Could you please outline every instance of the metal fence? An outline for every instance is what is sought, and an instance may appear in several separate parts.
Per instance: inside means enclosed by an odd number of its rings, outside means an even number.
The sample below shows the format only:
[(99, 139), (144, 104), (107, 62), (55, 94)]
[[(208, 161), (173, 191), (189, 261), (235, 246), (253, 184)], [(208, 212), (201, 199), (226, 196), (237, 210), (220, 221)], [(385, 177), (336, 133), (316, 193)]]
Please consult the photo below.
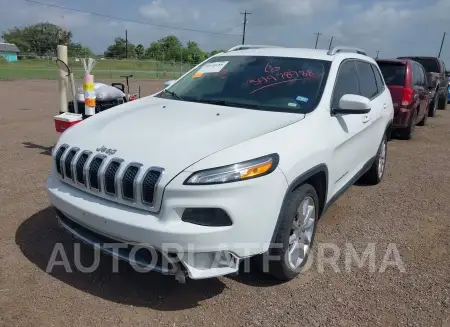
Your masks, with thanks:
[[(109, 80), (113, 81), (119, 79), (125, 75), (133, 75), (133, 78), (140, 79), (173, 79), (177, 78), (191, 69), (195, 65), (185, 62), (146, 60), (128, 60), (99, 58), (95, 67), (94, 66), (93, 74), (97, 80)], [(58, 70), (54, 57), (44, 57), (28, 56), (19, 56), (18, 60), (14, 62), (8, 62), (0, 56), (0, 80), (40, 79), (45, 79), (54, 80), (58, 79)], [(69, 58), (69, 65), (73, 71), (75, 79), (82, 79), (84, 72), (81, 59), (77, 58)]]

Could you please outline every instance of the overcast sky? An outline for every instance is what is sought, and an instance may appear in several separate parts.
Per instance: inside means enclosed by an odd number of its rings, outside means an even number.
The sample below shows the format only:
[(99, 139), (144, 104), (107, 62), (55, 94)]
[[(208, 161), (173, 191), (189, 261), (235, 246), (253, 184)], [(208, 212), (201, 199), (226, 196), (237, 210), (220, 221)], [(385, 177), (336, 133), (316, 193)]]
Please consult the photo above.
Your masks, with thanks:
[[(376, 56), (376, 50), (380, 50), (380, 57), (393, 57), (401, 55), (437, 55), (444, 30), (450, 33), (450, 0), (316, 0), (130, 0), (126, 1), (108, 0), (37, 0), (43, 2), (140, 21), (177, 27), (227, 33), (237, 35), (217, 35), (150, 26), (100, 17), (52, 8), (27, 2), (23, 0), (0, 0), (0, 31), (13, 27), (45, 21), (63, 25), (74, 32), (73, 40), (87, 45), (100, 54), (116, 36), (123, 36), (127, 28), (130, 42), (147, 45), (161, 37), (171, 34), (178, 36), (183, 42), (194, 40), (205, 50), (230, 47), (241, 43), (243, 17), (239, 13), (246, 10), (252, 13), (248, 19), (246, 43), (263, 44), (271, 44), (296, 47), (314, 47), (316, 37), (314, 33), (321, 32), (318, 48), (328, 48), (330, 37), (334, 36), (334, 44), (355, 46), (365, 49), (372, 56)], [(442, 57), (450, 68), (450, 36), (448, 36), (443, 49)]]

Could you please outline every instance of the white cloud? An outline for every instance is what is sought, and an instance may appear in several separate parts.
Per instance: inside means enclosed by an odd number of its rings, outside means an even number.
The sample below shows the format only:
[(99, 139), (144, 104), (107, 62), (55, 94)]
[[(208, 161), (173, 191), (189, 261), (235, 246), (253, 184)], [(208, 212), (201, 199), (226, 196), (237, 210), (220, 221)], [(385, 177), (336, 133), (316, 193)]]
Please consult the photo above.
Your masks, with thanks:
[[(248, 18), (257, 26), (275, 26), (290, 25), (293, 27), (301, 23), (298, 19), (307, 20), (309, 21), (314, 15), (329, 11), (335, 8), (340, 0), (249, 0), (247, 1), (239, 2), (239, 5), (242, 10), (247, 10), (253, 14)], [(238, 0), (225, 0), (232, 3), (238, 3)]]
[(200, 18), (200, 10), (196, 9), (193, 9), (192, 12), (192, 16), (195, 21), (198, 21)]
[[(431, 1), (425, 5), (416, 3), (392, 0), (377, 2), (364, 7), (360, 7), (359, 11), (340, 20), (328, 26), (324, 32), (330, 35), (334, 35), (339, 41), (346, 43), (360, 44), (374, 53), (374, 46), (387, 56), (396, 56), (407, 52), (417, 54), (435, 54), (438, 44), (433, 44), (435, 37), (439, 39), (444, 31), (450, 29), (450, 20), (448, 20), (448, 12), (450, 12), (450, 0)], [(411, 43), (412, 38), (415, 42)], [(358, 10), (355, 6), (354, 10)]]
[[(48, 22), (69, 28), (83, 27), (89, 25), (91, 21), (91, 17), (89, 14), (65, 11), (59, 8), (39, 6), (34, 4), (21, 2), (10, 2), (7, 0), (0, 0), (0, 7), (4, 8), (8, 7), (8, 12), (4, 11), (4, 14), (0, 15), (1, 28), (5, 27), (4, 25), (12, 23), (10, 27), (40, 22)], [(13, 13), (13, 15), (7, 13)]]
[(162, 1), (160, 0), (153, 0), (150, 4), (140, 7), (139, 10), (142, 15), (149, 18), (156, 19), (165, 19), (170, 17), (169, 13), (162, 5)]

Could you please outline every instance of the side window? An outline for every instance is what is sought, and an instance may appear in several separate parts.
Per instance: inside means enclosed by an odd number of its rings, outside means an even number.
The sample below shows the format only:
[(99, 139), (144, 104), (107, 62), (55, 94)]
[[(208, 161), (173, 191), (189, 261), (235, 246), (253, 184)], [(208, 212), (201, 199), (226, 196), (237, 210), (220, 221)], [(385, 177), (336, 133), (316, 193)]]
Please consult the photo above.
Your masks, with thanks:
[(358, 80), (357, 73), (354, 61), (345, 61), (339, 69), (333, 94), (332, 104), (332, 108), (339, 108), (339, 101), (343, 95), (348, 94), (352, 94), (359, 95), (359, 84)]
[(360, 95), (371, 99), (377, 95), (378, 91), (375, 79), (375, 76), (370, 63), (360, 61), (356, 61), (356, 65), (359, 79), (360, 87)]
[(378, 94), (382, 93), (384, 90), (384, 83), (380, 72), (378, 68), (374, 65), (372, 65), (373, 73), (374, 71), (377, 86), (378, 90)]
[(414, 75), (413, 77), (414, 85), (421, 86), (423, 85), (422, 70), (421, 72), (420, 65), (417, 63), (413, 63), (414, 67)]
[(425, 77), (423, 69), (421, 65), (418, 65), (418, 69), (420, 80), (420, 84), (421, 86), (425, 86)]
[(426, 72), (423, 66), (421, 66), (422, 74), (423, 74), (424, 84), (422, 84), (426, 87), (428, 87), (429, 83), (430, 83)]
[(414, 63), (414, 73), (413, 77), (414, 85), (420, 86), (421, 85), (420, 80), (420, 75), (418, 67), (419, 69), (419, 67), (417, 63)]

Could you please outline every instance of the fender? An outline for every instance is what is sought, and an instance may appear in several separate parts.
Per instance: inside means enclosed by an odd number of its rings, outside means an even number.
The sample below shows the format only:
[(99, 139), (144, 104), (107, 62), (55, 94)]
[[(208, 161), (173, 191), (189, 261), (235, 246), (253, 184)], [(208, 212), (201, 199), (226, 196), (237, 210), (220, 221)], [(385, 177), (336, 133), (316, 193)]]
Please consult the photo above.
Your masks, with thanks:
[(293, 182), (289, 186), (284, 195), (283, 202), (272, 236), (271, 243), (273, 243), (282, 220), (282, 214), (284, 211), (285, 201), (287, 196), (298, 187), (310, 178), (318, 173), (325, 173), (326, 178), (325, 197), (325, 201), (324, 206), (327, 198), (328, 182), (328, 167), (324, 164), (320, 164), (308, 170), (299, 176), (295, 178)]

